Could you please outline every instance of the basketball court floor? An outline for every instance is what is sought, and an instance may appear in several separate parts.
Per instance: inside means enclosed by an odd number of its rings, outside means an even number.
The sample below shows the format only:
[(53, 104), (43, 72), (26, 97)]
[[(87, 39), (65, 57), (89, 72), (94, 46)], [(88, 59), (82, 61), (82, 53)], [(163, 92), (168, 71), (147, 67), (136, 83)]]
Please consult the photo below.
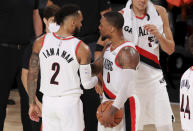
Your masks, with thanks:
[[(19, 99), (20, 101), (19, 95), (17, 90), (13, 90), (15, 91), (12, 91), (10, 97), (16, 101), (16, 105), (8, 105), (7, 112), (7, 116), (5, 122), (5, 126), (4, 131), (22, 131), (21, 119), (20, 116), (20, 108)], [(180, 122), (179, 109), (179, 105), (175, 104), (172, 104), (172, 108), (176, 119), (174, 125), (173, 123), (174, 131), (182, 131)], [(155, 126), (150, 125), (149, 126), (145, 126), (144, 131), (155, 131), (157, 130), (153, 127)]]

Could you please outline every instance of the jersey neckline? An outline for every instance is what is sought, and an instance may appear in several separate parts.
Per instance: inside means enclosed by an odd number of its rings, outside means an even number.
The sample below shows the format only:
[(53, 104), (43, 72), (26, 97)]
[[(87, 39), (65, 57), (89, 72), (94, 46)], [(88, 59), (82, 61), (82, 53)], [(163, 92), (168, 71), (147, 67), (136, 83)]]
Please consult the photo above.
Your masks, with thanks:
[(132, 42), (130, 41), (126, 41), (124, 42), (118, 46), (113, 50), (112, 49), (112, 43), (110, 47), (110, 52), (112, 52), (122, 45), (128, 42)]
[(140, 20), (144, 19), (147, 14), (145, 13), (142, 17), (136, 16), (137, 19), (142, 19)]
[(58, 37), (53, 31), (53, 36), (58, 39), (61, 40), (69, 40), (75, 38), (74, 36), (70, 36), (63, 38)]

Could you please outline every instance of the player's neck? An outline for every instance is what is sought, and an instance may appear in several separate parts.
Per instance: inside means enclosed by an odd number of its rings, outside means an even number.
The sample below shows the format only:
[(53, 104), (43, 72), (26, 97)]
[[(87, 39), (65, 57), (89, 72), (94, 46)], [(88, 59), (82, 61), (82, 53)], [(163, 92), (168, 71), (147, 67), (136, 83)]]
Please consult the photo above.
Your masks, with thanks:
[(123, 35), (116, 35), (112, 37), (111, 40), (112, 44), (111, 49), (113, 50), (117, 48), (119, 46), (125, 42)]
[(135, 16), (139, 17), (143, 17), (144, 15), (145, 13), (146, 15), (146, 9), (144, 10), (140, 10), (133, 6), (132, 8), (135, 15)]
[(46, 27), (45, 31), (46, 33), (50, 33), (49, 29)]
[(68, 37), (74, 35), (68, 31), (69, 30), (63, 29), (60, 28), (58, 32), (55, 33), (57, 36), (63, 38)]

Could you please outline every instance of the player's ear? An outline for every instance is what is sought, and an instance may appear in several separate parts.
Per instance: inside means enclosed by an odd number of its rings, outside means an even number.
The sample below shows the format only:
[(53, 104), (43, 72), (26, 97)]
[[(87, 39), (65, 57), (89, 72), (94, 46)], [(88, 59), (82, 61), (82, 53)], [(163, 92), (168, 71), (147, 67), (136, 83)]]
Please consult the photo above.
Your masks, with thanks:
[(48, 25), (48, 21), (44, 16), (43, 21), (45, 25)]
[(112, 26), (111, 25), (110, 31), (111, 33), (115, 31), (115, 28)]
[(71, 23), (72, 27), (75, 27), (76, 25), (76, 20), (75, 19), (71, 19)]

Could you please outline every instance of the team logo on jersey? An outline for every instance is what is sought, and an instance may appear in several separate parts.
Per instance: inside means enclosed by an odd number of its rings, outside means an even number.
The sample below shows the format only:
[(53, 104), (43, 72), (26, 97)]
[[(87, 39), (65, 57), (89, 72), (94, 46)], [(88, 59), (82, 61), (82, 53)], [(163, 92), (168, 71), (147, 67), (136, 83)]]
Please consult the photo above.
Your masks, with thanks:
[(141, 27), (139, 27), (139, 33), (138, 37), (145, 36), (145, 35), (149, 35), (149, 32), (143, 28)]
[[(149, 35), (149, 33), (146, 29), (145, 31), (144, 28), (140, 27), (138, 29), (139, 33), (138, 31), (138, 37), (145, 36), (145, 35)], [(132, 28), (128, 27), (130, 26), (125, 26), (124, 29), (125, 31), (131, 34), (132, 34)]]
[(131, 34), (132, 34), (132, 28), (128, 27), (130, 26), (125, 26), (124, 29), (125, 31)]
[(104, 68), (108, 70), (113, 71), (112, 65), (113, 67), (113, 62), (109, 61), (111, 60), (105, 59), (104, 60)]
[(55, 56), (59, 56), (66, 60), (69, 64), (71, 62), (75, 59), (72, 57), (71, 56), (68, 52), (64, 50), (62, 52), (58, 47), (57, 49), (53, 48), (48, 49), (44, 50), (44, 52), (42, 52), (42, 53), (47, 60), (48, 57)]
[(190, 88), (190, 84), (188, 79), (185, 79), (181, 81), (180, 86), (182, 89), (184, 87), (188, 89)]
[[(138, 37), (142, 37), (148, 35), (148, 39), (147, 37), (148, 41), (148, 43), (149, 47), (153, 47), (153, 44), (158, 44), (159, 42), (154, 35), (152, 35), (146, 30), (142, 27), (139, 27), (138, 30)], [(126, 26), (125, 25), (124, 30), (130, 34), (132, 34), (132, 28), (128, 27), (130, 26)]]
[(149, 44), (148, 42), (149, 47), (152, 47), (152, 43), (156, 44), (160, 43), (159, 42), (153, 34), (152, 36), (148, 36), (148, 40)]

